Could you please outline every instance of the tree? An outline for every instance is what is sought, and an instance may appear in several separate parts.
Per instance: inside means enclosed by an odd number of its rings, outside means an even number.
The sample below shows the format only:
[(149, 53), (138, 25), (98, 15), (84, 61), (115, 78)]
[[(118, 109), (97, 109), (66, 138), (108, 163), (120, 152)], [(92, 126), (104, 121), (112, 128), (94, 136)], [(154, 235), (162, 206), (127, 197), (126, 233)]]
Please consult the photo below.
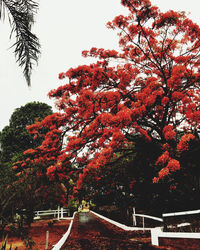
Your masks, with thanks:
[[(39, 102), (31, 102), (15, 110), (11, 116), (8, 127), (7, 125), (0, 134), (0, 143), (1, 147), (0, 154), (0, 191), (1, 195), (0, 202), (0, 217), (4, 222), (9, 221), (11, 223), (16, 212), (21, 213), (25, 209), (23, 216), (26, 215), (28, 224), (30, 224), (33, 218), (34, 213), (33, 212), (35, 209), (52, 205), (52, 200), (55, 200), (58, 195), (61, 196), (64, 191), (59, 186), (49, 182), (47, 178), (40, 179), (36, 174), (33, 167), (30, 171), (29, 174), (25, 173), (22, 179), (15, 171), (15, 165), (13, 168), (13, 163), (24, 159), (23, 152), (30, 147), (35, 148), (41, 144), (44, 138), (35, 138), (26, 131), (26, 126), (42, 120), (48, 115), (52, 114), (52, 108), (47, 104)], [(46, 129), (41, 129), (40, 133), (46, 133)]]
[[(83, 177), (81, 189), (79, 191), (79, 197), (81, 195), (94, 201), (95, 204), (99, 205), (106, 204), (104, 205), (112, 204), (116, 205), (125, 211), (128, 206), (134, 207), (137, 206), (137, 209), (145, 209), (150, 211), (150, 208), (155, 211), (155, 206), (156, 200), (154, 196), (160, 197), (159, 193), (152, 181), (156, 171), (154, 164), (160, 152), (159, 147), (151, 142), (146, 141), (141, 137), (135, 138), (134, 147), (134, 155), (133, 153), (128, 156), (114, 159), (112, 162), (107, 164), (101, 168), (88, 170), (88, 174)], [(160, 184), (159, 191), (164, 188)], [(159, 207), (157, 209), (158, 212)]]
[(34, 15), (37, 11), (38, 5), (35, 1), (31, 0), (24, 0), (20, 1), (16, 0), (0, 0), (0, 19), (5, 19), (5, 10), (7, 10), (8, 15), (11, 26), (12, 31), (11, 32), (11, 37), (13, 32), (16, 34), (16, 41), (13, 46), (15, 48), (14, 52), (17, 60), (20, 66), (24, 68), (23, 72), (29, 87), (31, 84), (31, 73), (34, 62), (38, 63), (38, 57), (40, 53), (40, 45), (38, 39), (31, 31), (32, 26), (34, 22)]
[(52, 108), (48, 105), (44, 103), (38, 102), (32, 102), (25, 105), (21, 107), (16, 109), (11, 116), (9, 122), (9, 126), (6, 126), (2, 131), (0, 135), (1, 153), (2, 160), (5, 162), (11, 162), (13, 157), (13, 161), (16, 161), (18, 156), (22, 155), (25, 150), (30, 148), (34, 148), (38, 146), (42, 143), (42, 138), (38, 138), (34, 140), (32, 135), (29, 134), (26, 129), (26, 126), (35, 123), (36, 121), (40, 121), (52, 113)]
[(163, 13), (148, 0), (122, 0), (121, 3), (131, 11), (128, 16), (117, 16), (112, 22), (108, 22), (108, 28), (118, 29), (120, 51), (93, 48), (89, 51), (83, 51), (83, 55), (98, 58), (97, 62), (92, 64), (79, 66), (59, 75), (59, 79), (68, 78), (66, 84), (61, 86), (56, 90), (52, 90), (49, 94), (50, 98), (55, 98), (57, 107), (60, 111), (38, 123), (28, 127), (29, 133), (36, 134), (43, 126), (51, 130), (46, 135), (42, 145), (31, 152), (33, 158), (47, 163), (46, 175), (52, 180), (67, 178), (76, 170), (79, 174), (74, 192), (78, 192), (82, 189), (83, 181), (91, 172), (100, 170), (117, 158), (121, 159), (134, 154), (135, 150), (134, 143), (137, 136), (142, 136), (147, 142), (151, 142), (160, 148), (161, 154), (153, 164), (158, 173), (158, 177), (154, 177), (153, 183), (161, 182), (173, 177), (177, 171), (181, 169), (180, 158), (184, 152), (189, 150), (191, 144), (199, 142), (200, 116), (199, 97), (200, 67), (200, 29), (198, 25), (193, 23), (183, 12), (168, 11)]
[(0, 218), (2, 222), (0, 228), (0, 236), (3, 232), (4, 228), (6, 224), (11, 223), (15, 223), (14, 218), (16, 213), (21, 215), (19, 223), (20, 230), (24, 223), (30, 226), (33, 221), (34, 215), (34, 211), (43, 209), (56, 208), (56, 204), (60, 204), (61, 199), (65, 194), (65, 190), (61, 184), (56, 184), (48, 180), (48, 178), (43, 175), (42, 177), (37, 174), (34, 168), (29, 169), (29, 172), (24, 171), (23, 175), (15, 174), (15, 167), (6, 166), (0, 163), (0, 190), (1, 194), (0, 201)]

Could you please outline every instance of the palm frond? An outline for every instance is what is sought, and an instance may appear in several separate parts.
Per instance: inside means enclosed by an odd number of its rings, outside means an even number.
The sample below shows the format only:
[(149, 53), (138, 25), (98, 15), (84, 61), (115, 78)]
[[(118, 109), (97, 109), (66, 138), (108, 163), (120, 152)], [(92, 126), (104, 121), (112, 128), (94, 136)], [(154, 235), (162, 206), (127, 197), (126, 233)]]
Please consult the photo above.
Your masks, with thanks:
[(0, 0), (0, 19), (4, 19), (5, 17), (5, 10), (4, 5), (2, 0)]
[(32, 25), (34, 22), (34, 15), (37, 11), (38, 5), (35, 1), (31, 0), (0, 0), (0, 20), (5, 14), (5, 8), (7, 9), (12, 30), (11, 31), (11, 37), (14, 32), (16, 37), (16, 42), (13, 44), (15, 56), (16, 56), (16, 60), (20, 66), (24, 68), (23, 72), (29, 87), (31, 84), (31, 75), (33, 64), (38, 62), (40, 51), (40, 46), (39, 41), (35, 34), (31, 32)]

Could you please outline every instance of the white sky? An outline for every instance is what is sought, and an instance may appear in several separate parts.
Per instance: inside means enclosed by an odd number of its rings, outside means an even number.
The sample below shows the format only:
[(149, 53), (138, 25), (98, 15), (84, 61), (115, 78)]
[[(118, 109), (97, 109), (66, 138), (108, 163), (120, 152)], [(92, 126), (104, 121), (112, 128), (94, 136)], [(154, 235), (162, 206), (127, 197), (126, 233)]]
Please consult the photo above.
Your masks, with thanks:
[[(111, 21), (116, 15), (128, 13), (126, 9), (120, 4), (121, 0), (78, 0), (74, 1), (68, 0), (39, 0), (39, 9), (34, 27), (34, 31), (39, 38), (42, 48), (42, 52), (38, 67), (35, 67), (32, 76), (32, 87), (28, 88), (23, 76), (22, 69), (17, 66), (12, 49), (7, 49), (15, 42), (9, 40), (10, 28), (7, 22), (0, 22), (0, 91), (0, 131), (5, 126), (9, 124), (9, 119), (15, 108), (21, 107), (29, 102), (36, 101), (45, 102), (54, 107), (53, 101), (49, 100), (47, 95), (50, 90), (56, 88), (62, 84), (62, 81), (58, 80), (58, 73), (67, 71), (71, 67), (75, 67), (79, 65), (88, 63), (87, 59), (81, 57), (81, 51), (92, 47), (105, 48), (117, 48), (118, 37), (115, 32), (106, 28), (107, 21)], [(152, 4), (156, 5), (163, 11), (170, 9), (190, 12), (190, 18), (200, 25), (200, 16), (199, 14), (200, 0), (151, 0)]]

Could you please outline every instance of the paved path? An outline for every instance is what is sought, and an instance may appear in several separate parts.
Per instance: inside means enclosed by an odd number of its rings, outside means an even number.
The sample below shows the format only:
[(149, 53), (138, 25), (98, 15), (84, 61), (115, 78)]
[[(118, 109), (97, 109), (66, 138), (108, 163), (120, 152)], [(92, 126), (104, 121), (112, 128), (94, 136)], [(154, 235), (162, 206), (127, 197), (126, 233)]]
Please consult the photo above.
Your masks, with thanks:
[(109, 223), (98, 219), (90, 213), (78, 213), (75, 217), (70, 235), (66, 242), (62, 248), (62, 250), (66, 249), (75, 250), (105, 250), (113, 250), (122, 249), (126, 250), (131, 249), (140, 249), (145, 250), (158, 249), (153, 247), (149, 243), (145, 243), (141, 241), (134, 242), (129, 240), (130, 236), (129, 237), (127, 233), (117, 229)]

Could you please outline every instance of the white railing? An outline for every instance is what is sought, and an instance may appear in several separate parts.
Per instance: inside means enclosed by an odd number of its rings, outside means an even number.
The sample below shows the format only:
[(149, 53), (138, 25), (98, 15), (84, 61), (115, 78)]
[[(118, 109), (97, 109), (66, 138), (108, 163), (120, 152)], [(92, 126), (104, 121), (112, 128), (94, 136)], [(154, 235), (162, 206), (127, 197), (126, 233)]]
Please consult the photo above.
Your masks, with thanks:
[[(151, 237), (152, 245), (160, 246), (159, 245), (159, 238), (177, 238), (196, 239), (200, 239), (200, 233), (192, 232), (163, 232), (161, 228), (157, 227), (158, 228), (151, 229)], [(162, 215), (164, 219), (168, 217), (174, 217), (197, 214), (200, 214), (200, 210), (193, 210), (191, 211), (186, 211), (170, 213), (165, 213)], [(182, 223), (178, 225), (177, 226), (177, 227), (181, 227), (190, 225), (190, 223), (186, 222), (187, 223)]]
[(184, 239), (182, 238), (191, 239), (200, 239), (200, 233), (191, 233), (187, 232), (189, 233), (179, 232), (163, 232), (161, 228), (153, 228), (155, 229), (151, 229), (151, 239), (152, 245), (159, 246), (159, 238), (179, 238)]
[(158, 221), (163, 222), (163, 219), (158, 217), (152, 216), (141, 214), (134, 214), (134, 216), (139, 216), (140, 217), (147, 218)]
[(74, 217), (77, 212), (74, 212), (73, 216), (67, 231), (63, 236), (58, 242), (52, 249), (53, 250), (59, 250), (63, 245), (69, 236), (69, 235), (71, 231)]
[[(196, 210), (186, 211), (179, 212), (167, 213), (162, 214), (164, 221), (166, 221), (166, 218), (174, 217), (183, 216), (198, 214), (200, 214), (200, 209)], [(187, 226), (185, 225), (190, 225), (190, 223), (189, 222), (186, 222), (182, 223), (176, 226), (178, 227)], [(170, 228), (171, 227), (175, 227), (173, 226), (167, 226), (166, 222), (165, 225), (165, 226)]]
[(118, 227), (127, 231), (134, 230), (149, 230), (152, 228), (147, 228), (135, 227), (127, 226), (125, 225), (110, 219), (104, 216), (92, 211), (89, 211), (92, 213), (104, 220), (105, 220)]
[(161, 216), (165, 217), (178, 216), (188, 215), (195, 214), (200, 214), (200, 209), (196, 210), (186, 211), (181, 212), (167, 213), (166, 213)]
[(54, 215), (52, 216), (54, 217), (58, 217), (58, 219), (63, 219), (64, 217), (64, 213), (66, 216), (66, 213), (68, 217), (70, 216), (70, 212), (69, 209), (61, 208), (60, 210), (59, 208), (56, 210), (44, 210), (36, 211), (34, 212), (35, 216), (34, 219), (37, 219), (41, 217), (42, 216)]
[(147, 219), (155, 220), (161, 222), (163, 222), (163, 219), (158, 217), (152, 216), (141, 214), (134, 214), (133, 212), (133, 225), (136, 226), (137, 224), (136, 219), (137, 215), (138, 217), (142, 217), (142, 221), (143, 229), (145, 229), (145, 222), (144, 218), (149, 218)]

